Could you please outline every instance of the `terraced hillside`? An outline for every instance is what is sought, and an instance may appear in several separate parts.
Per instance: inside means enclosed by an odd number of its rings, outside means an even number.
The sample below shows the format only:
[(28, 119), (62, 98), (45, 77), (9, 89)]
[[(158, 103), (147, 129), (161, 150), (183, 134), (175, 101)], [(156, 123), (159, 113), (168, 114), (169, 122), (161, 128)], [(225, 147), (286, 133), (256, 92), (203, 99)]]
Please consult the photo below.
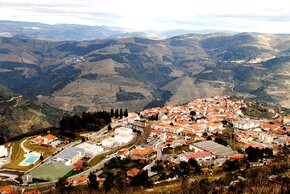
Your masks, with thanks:
[(20, 95), (16, 95), (2, 90), (1, 88), (0, 93), (0, 129), (1, 137), (4, 136), (8, 138), (15, 137), (21, 135), (25, 133), (31, 133), (49, 127), (57, 125), (62, 115), (62, 111), (57, 109), (53, 108), (46, 104), (39, 104)]
[(4, 85), (13, 91), (29, 97), (36, 98), (40, 101), (65, 110), (86, 109), (90, 111), (115, 108), (128, 108), (135, 111), (141, 110), (145, 107), (156, 106), (161, 106), (167, 103), (172, 104), (181, 103), (197, 98), (218, 95), (243, 95), (277, 103), (286, 106), (290, 106), (289, 83), (290, 36), (278, 36), (262, 34), (253, 34), (245, 33), (233, 35), (229, 34), (216, 33), (207, 35), (189, 34), (162, 40), (153, 40), (142, 38), (130, 38), (108, 39), (89, 41), (75, 41), (53, 42), (30, 39), (8, 38), (0, 38), (0, 84)]

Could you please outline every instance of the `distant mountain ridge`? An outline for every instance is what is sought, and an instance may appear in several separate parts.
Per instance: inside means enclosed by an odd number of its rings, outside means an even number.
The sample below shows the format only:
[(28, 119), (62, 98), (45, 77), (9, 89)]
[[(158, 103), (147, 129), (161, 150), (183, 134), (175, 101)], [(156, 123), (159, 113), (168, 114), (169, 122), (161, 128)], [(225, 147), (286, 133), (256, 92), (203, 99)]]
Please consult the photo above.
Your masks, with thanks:
[(154, 36), (152, 37), (159, 38), (151, 33), (140, 32), (122, 28), (102, 26), (91, 26), (71, 24), (60, 24), (52, 25), (40, 23), (32, 22), (28, 22), (6, 21), (0, 20), (0, 36), (5, 37), (12, 37), (14, 36), (18, 38), (31, 38), (36, 39), (58, 41), (73, 40), (77, 41), (110, 38), (135, 37), (149, 37)]
[(252, 97), (290, 107), (289, 79), (290, 49), (290, 36), (282, 36), (263, 34), (242, 33), (233, 35), (228, 33), (213, 33), (211, 34), (187, 34), (160, 40), (144, 38), (124, 38), (102, 39), (87, 41), (65, 41), (53, 42), (49, 41), (14, 37), (9, 38), (5, 37), (0, 38), (0, 83), (17, 93), (40, 100), (58, 108), (71, 111), (76, 109), (80, 110), (87, 109), (91, 111), (115, 108), (128, 108), (135, 111), (141, 111), (144, 107), (161, 106), (168, 104), (181, 104), (197, 98), (219, 95), (240, 95)]

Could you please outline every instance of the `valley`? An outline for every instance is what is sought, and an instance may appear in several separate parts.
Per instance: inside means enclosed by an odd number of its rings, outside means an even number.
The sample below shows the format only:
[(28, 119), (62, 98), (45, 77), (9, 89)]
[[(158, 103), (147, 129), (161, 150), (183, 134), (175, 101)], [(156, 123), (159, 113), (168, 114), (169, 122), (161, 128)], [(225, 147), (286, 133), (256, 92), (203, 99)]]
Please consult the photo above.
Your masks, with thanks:
[(129, 108), (133, 111), (140, 111), (144, 108), (183, 103), (202, 97), (209, 97), (219, 95), (239, 95), (251, 97), (255, 97), (259, 100), (276, 103), (289, 108), (290, 102), (288, 76), (290, 58), (289, 53), (289, 36), (244, 33), (238, 34), (215, 33), (211, 34), (188, 34), (160, 40), (155, 40), (144, 38), (119, 38), (85, 41), (63, 41), (55, 42), (33, 39), (24, 39), (15, 37), (7, 38), (0, 38), (0, 84), (18, 94), (47, 103), (51, 106), (67, 111), (88, 110), (88, 111), (107, 110), (114, 108)]

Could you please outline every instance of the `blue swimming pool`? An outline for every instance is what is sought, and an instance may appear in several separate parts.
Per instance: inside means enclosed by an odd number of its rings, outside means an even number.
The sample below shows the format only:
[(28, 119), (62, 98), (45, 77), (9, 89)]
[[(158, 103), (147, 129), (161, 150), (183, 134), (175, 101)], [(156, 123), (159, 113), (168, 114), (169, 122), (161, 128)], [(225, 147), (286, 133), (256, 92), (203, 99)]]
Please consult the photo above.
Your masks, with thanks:
[(27, 166), (31, 164), (33, 164), (39, 159), (40, 155), (37, 153), (30, 153), (25, 156), (27, 158), (21, 162), (20, 165), (23, 166)]

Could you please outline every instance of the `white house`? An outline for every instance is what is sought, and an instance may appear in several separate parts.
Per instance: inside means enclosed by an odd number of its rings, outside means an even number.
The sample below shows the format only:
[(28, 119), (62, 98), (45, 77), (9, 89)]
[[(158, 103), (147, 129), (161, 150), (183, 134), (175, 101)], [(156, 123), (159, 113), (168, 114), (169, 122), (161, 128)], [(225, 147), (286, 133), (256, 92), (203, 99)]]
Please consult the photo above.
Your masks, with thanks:
[(233, 122), (233, 126), (236, 128), (246, 130), (259, 127), (259, 123), (257, 121), (251, 120), (245, 120), (241, 121)]
[(265, 143), (273, 143), (273, 138), (274, 140), (273, 136), (269, 135), (265, 133), (260, 133), (259, 138), (260, 142)]

